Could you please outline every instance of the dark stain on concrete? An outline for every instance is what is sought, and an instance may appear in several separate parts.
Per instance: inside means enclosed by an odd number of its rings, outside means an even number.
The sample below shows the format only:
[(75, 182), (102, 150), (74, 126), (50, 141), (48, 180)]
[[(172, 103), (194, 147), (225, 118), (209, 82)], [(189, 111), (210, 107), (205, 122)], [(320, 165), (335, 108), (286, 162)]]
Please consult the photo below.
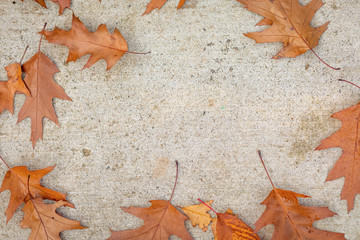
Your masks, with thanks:
[(312, 151), (319, 145), (321, 140), (318, 136), (321, 136), (330, 129), (334, 129), (334, 133), (336, 130), (336, 121), (329, 121), (330, 116), (321, 115), (324, 113), (320, 112), (313, 111), (300, 117), (298, 121), (298, 125), (296, 129), (293, 133), (292, 139), (295, 139), (291, 145), (288, 155), (291, 158), (296, 158), (296, 165), (304, 161), (306, 157), (306, 154)]
[(91, 154), (91, 150), (87, 149), (83, 148), (85, 149), (82, 149), (83, 156), (86, 157), (90, 156)]

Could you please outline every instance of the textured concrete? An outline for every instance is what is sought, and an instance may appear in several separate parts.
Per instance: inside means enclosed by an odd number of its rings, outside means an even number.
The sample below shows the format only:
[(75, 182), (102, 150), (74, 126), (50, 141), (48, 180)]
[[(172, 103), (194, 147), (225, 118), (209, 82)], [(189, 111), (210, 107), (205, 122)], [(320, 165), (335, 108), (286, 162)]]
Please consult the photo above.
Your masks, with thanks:
[[(33, 170), (56, 164), (55, 170), (43, 178), (42, 185), (68, 194), (68, 200), (75, 204), (77, 209), (60, 208), (60, 212), (69, 218), (79, 221), (89, 229), (62, 232), (62, 239), (104, 239), (110, 236), (109, 228), (119, 230), (140, 227), (143, 221), (121, 211), (120, 206), (149, 206), (148, 201), (154, 199), (169, 199), (175, 176), (175, 159), (180, 162), (179, 179), (172, 204), (184, 206), (197, 203), (197, 198), (215, 201), (213, 205), (217, 211), (223, 212), (230, 208), (252, 227), (265, 209), (260, 204), (272, 188), (255, 151), (261, 149), (275, 186), (313, 196), (300, 202), (308, 206), (327, 206), (339, 215), (316, 223), (317, 228), (345, 233), (347, 239), (360, 240), (360, 197), (355, 200), (355, 209), (348, 214), (345, 201), (339, 201), (344, 179), (324, 183), (329, 171), (341, 154), (341, 148), (313, 152), (321, 140), (329, 136), (341, 126), (340, 122), (330, 118), (330, 114), (358, 103), (360, 90), (348, 84), (336, 81), (341, 77), (360, 84), (359, 50), (360, 0), (325, 0), (326, 4), (318, 11), (312, 23), (316, 26), (332, 21), (315, 50), (326, 62), (342, 69), (334, 71), (326, 67), (310, 52), (294, 59), (271, 60), (281, 47), (279, 43), (258, 44), (241, 34), (262, 29), (254, 26), (262, 17), (242, 8), (241, 4), (234, 0), (188, 0), (182, 9), (176, 12), (177, 0), (169, 0), (160, 11), (156, 10), (145, 16), (141, 16), (149, 0), (103, 0), (101, 5), (95, 0), (73, 0), (71, 8), (92, 32), (104, 22), (112, 32), (116, 26), (128, 42), (130, 51), (143, 52), (152, 51), (147, 55), (127, 54), (107, 73), (105, 61), (99, 62), (89, 69), (80, 71), (89, 57), (83, 57), (75, 63), (65, 63), (68, 51), (66, 47), (43, 42), (42, 51), (53, 60), (62, 72), (55, 75), (56, 82), (62, 86), (74, 102), (55, 99), (54, 103), (61, 127), (44, 119), (44, 140), (38, 142), (34, 151), (30, 141), (30, 119), (16, 125), (17, 115), (25, 98), (19, 94), (16, 98), (14, 117), (7, 111), (0, 115), (0, 154), (12, 166), (26, 165)], [(37, 50), (40, 31), (44, 22), (48, 22), (47, 30), (57, 27), (70, 29), (72, 10), (67, 10), (59, 17), (57, 5), (47, 0), (49, 10), (30, 0), (1, 0), (0, 5), (0, 80), (6, 80), (5, 66), (19, 60), (26, 46), (30, 46), (25, 58), (27, 61)], [(27, 239), (31, 230), (23, 230), (18, 225), (23, 214), (19, 209), (7, 226), (6, 217), (0, 214), (0, 239)], [(186, 224), (194, 239), (212, 239), (211, 231), (205, 233)], [(8, 191), (0, 194), (0, 212), (5, 211), (10, 195)], [(268, 226), (259, 232), (262, 239), (270, 239), (274, 227)], [(1, 163), (0, 173), (1, 179), (7, 170)]]

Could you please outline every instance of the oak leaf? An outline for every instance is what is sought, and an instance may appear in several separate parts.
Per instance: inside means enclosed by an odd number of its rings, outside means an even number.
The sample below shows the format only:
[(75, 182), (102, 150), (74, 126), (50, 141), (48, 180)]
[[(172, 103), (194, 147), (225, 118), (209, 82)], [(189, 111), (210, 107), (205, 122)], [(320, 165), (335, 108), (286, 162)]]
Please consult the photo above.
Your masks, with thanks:
[(53, 79), (53, 75), (58, 72), (60, 72), (54, 63), (44, 54), (40, 51), (41, 41), (40, 42), (38, 52), (23, 65), (23, 70), (26, 75), (24, 81), (27, 86), (30, 90), (32, 96), (27, 96), (25, 102), (20, 111), (18, 117), (18, 123), (28, 117), (31, 117), (31, 140), (34, 148), (38, 139), (43, 139), (43, 118), (46, 117), (58, 125), (59, 123), (51, 100), (56, 97), (62, 99), (72, 101), (66, 94), (62, 87), (55, 83)]
[(74, 61), (83, 56), (88, 54), (92, 54), (83, 68), (84, 69), (90, 67), (102, 58), (107, 62), (107, 71), (128, 51), (127, 42), (116, 27), (114, 33), (110, 35), (105, 24), (101, 24), (95, 32), (90, 32), (78, 18), (73, 15), (72, 26), (70, 31), (63, 30), (56, 27), (53, 31), (45, 31), (44, 35), (48, 41), (52, 43), (64, 45), (69, 48), (69, 53), (67, 62)]
[(19, 63), (15, 63), (8, 65), (5, 69), (7, 72), (8, 80), (6, 81), (1, 81), (0, 84), (0, 113), (5, 109), (9, 110), (13, 115), (14, 109), (13, 102), (15, 93), (22, 93), (27, 95), (31, 95), (29, 91), (25, 85), (21, 77), (22, 71), (21, 72), (21, 67)]
[(332, 118), (338, 119), (343, 123), (340, 129), (329, 137), (321, 141), (321, 144), (314, 150), (319, 150), (336, 147), (342, 148), (343, 152), (341, 156), (327, 176), (326, 181), (331, 181), (345, 176), (345, 179), (343, 189), (341, 195), (341, 199), (346, 199), (349, 213), (354, 207), (354, 202), (356, 194), (360, 194), (360, 153), (359, 149), (360, 145), (360, 130), (359, 126), (360, 122), (360, 103), (338, 112), (332, 115)]
[[(147, 6), (147, 8), (145, 12), (144, 13), (144, 14), (148, 14), (149, 13), (156, 8), (160, 9), (164, 4), (167, 0), (151, 0), (151, 1)], [(180, 0), (178, 5), (177, 9), (181, 8), (184, 4), (186, 0)]]
[(19, 167), (14, 167), (6, 173), (0, 189), (0, 193), (6, 190), (10, 190), (11, 193), (8, 207), (5, 213), (7, 217), (7, 222), (11, 219), (15, 211), (20, 205), (26, 201), (26, 198), (29, 193), (28, 190), (29, 190), (31, 195), (35, 198), (44, 198), (56, 201), (60, 200), (64, 200), (65, 204), (70, 207), (74, 207), (74, 205), (66, 201), (66, 194), (61, 193), (44, 187), (39, 183), (42, 177), (53, 170), (55, 166), (45, 168), (40, 170), (32, 171), (28, 170), (25, 166), (17, 166)]
[(297, 198), (308, 198), (309, 196), (286, 190), (274, 188), (262, 203), (266, 208), (265, 212), (260, 217), (255, 224), (255, 232), (259, 231), (260, 229), (269, 224), (275, 224), (275, 230), (271, 239), (311, 239), (316, 240), (320, 239), (335, 240), (345, 239), (343, 233), (339, 233), (327, 231), (319, 230), (312, 226), (315, 221), (336, 215), (337, 214), (331, 211), (326, 207), (308, 207), (300, 205)]
[[(65, 9), (65, 8), (69, 8), (70, 6), (71, 0), (49, 0), (59, 5), (59, 14), (62, 14)], [(47, 8), (47, 6), (45, 2), (45, 0), (33, 0), (35, 1), (41, 5), (42, 7)], [(25, 0), (21, 0), (23, 1)]]
[(264, 212), (256, 222), (254, 231), (256, 232), (265, 226), (270, 224), (274, 224), (275, 230), (272, 236), (272, 240), (294, 239), (315, 240), (321, 239), (332, 240), (345, 240), (343, 233), (339, 233), (327, 231), (319, 230), (312, 226), (315, 221), (336, 215), (336, 213), (332, 212), (326, 207), (308, 207), (300, 205), (297, 198), (309, 198), (309, 196), (286, 190), (275, 188), (273, 183), (262, 159), (260, 151), (258, 151), (262, 163), (270, 181), (273, 189), (262, 203), (266, 208)]
[(152, 204), (149, 208), (133, 207), (125, 208), (121, 208), (126, 212), (132, 214), (144, 220), (144, 225), (137, 229), (132, 230), (120, 231), (111, 231), (112, 235), (108, 240), (123, 239), (145, 240), (147, 239), (168, 240), (171, 235), (175, 235), (184, 240), (191, 240), (192, 238), (184, 226), (184, 222), (187, 218), (174, 207), (169, 201), (161, 200), (153, 200), (149, 202)]
[(147, 208), (135, 207), (121, 208), (126, 212), (134, 215), (144, 220), (144, 224), (140, 228), (132, 230), (116, 231), (111, 230), (112, 234), (108, 240), (114, 240), (119, 239), (123, 240), (127, 239), (136, 240), (168, 240), (171, 235), (175, 235), (184, 240), (191, 240), (193, 239), (186, 229), (184, 223), (188, 218), (180, 212), (170, 203), (175, 191), (178, 175), (178, 162), (176, 161), (176, 178), (173, 190), (170, 198), (168, 201), (162, 200), (154, 200), (150, 201), (151, 206)]
[(187, 215), (191, 222), (193, 227), (197, 226), (203, 230), (204, 232), (207, 231), (209, 225), (213, 219), (211, 217), (209, 213), (206, 213), (211, 210), (208, 207), (209, 205), (210, 207), (213, 201), (207, 201), (205, 206), (205, 204), (192, 205), (184, 207), (181, 208), (186, 215)]
[(255, 40), (257, 43), (270, 42), (283, 42), (284, 46), (273, 58), (278, 59), (284, 57), (295, 57), (304, 53), (309, 50), (313, 51), (313, 48), (317, 46), (321, 35), (326, 30), (329, 23), (328, 22), (321, 26), (315, 28), (310, 25), (310, 23), (315, 13), (324, 3), (320, 0), (313, 0), (305, 6), (303, 6), (296, 0), (237, 0), (241, 3), (250, 11), (260, 14), (265, 18), (256, 25), (269, 25), (272, 26), (260, 32), (256, 32), (245, 34), (244, 35)]
[(31, 234), (28, 240), (56, 239), (60, 240), (59, 232), (66, 230), (79, 229), (83, 229), (86, 227), (81, 226), (80, 222), (72, 220), (62, 217), (56, 213), (56, 209), (67, 204), (67, 202), (61, 200), (53, 204), (45, 204), (42, 199), (38, 198), (34, 198), (27, 201), (23, 209), (22, 210), (25, 214), (23, 219), (20, 224), (22, 228), (31, 228)]

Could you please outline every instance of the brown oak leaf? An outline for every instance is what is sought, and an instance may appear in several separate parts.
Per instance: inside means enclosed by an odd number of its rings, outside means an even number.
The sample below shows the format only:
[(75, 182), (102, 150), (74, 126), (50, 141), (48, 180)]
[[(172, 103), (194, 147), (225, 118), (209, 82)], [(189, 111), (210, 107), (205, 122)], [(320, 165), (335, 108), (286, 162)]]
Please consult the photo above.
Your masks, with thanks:
[(144, 220), (144, 225), (137, 229), (132, 230), (120, 231), (111, 231), (112, 235), (109, 240), (121, 239), (148, 240), (146, 239), (168, 240), (171, 235), (175, 235), (184, 240), (191, 240), (192, 238), (184, 226), (184, 222), (187, 218), (174, 207), (169, 201), (161, 200), (153, 200), (149, 202), (152, 204), (149, 208), (133, 207), (125, 208), (121, 208), (126, 212), (136, 216)]
[(6, 109), (10, 111), (13, 115), (14, 109), (14, 104), (13, 106), (14, 97), (15, 93), (22, 93), (27, 95), (30, 96), (30, 92), (29, 91), (25, 85), (21, 77), (22, 71), (21, 72), (21, 67), (19, 63), (15, 63), (8, 65), (5, 69), (7, 72), (8, 80), (6, 81), (1, 81), (0, 84), (0, 113), (4, 110)]
[(321, 144), (314, 150), (319, 150), (336, 147), (342, 148), (343, 152), (341, 156), (327, 176), (326, 181), (331, 181), (345, 176), (345, 179), (343, 189), (341, 195), (341, 199), (346, 199), (349, 213), (354, 207), (354, 202), (356, 194), (360, 194), (360, 150), (359, 152), (360, 144), (360, 130), (359, 126), (360, 122), (360, 103), (333, 114), (331, 117), (338, 119), (343, 123), (340, 129), (329, 137), (321, 141)]
[(315, 28), (310, 25), (310, 23), (315, 13), (324, 3), (320, 0), (313, 0), (305, 6), (303, 6), (296, 0), (237, 0), (241, 3), (250, 11), (260, 14), (265, 18), (256, 25), (270, 25), (270, 27), (260, 32), (256, 32), (245, 34), (244, 35), (255, 40), (257, 43), (270, 42), (283, 42), (283, 48), (273, 58), (278, 59), (284, 57), (295, 57), (304, 53), (309, 50), (311, 50), (318, 45), (319, 39), (322, 34), (327, 28), (329, 22), (328, 22), (321, 26)]
[(154, 200), (150, 201), (151, 206), (147, 208), (135, 207), (121, 208), (126, 212), (134, 215), (144, 220), (144, 224), (140, 228), (131, 230), (117, 231), (112, 231), (111, 229), (112, 235), (108, 240), (114, 240), (119, 239), (123, 240), (127, 239), (136, 240), (168, 240), (171, 235), (175, 235), (184, 240), (191, 240), (193, 239), (186, 229), (184, 223), (188, 218), (176, 209), (170, 202), (174, 194), (174, 189), (175, 191), (178, 175), (178, 163), (176, 160), (176, 178), (173, 190), (170, 198), (168, 201), (162, 200)]
[(38, 139), (43, 139), (43, 118), (46, 117), (58, 125), (59, 123), (51, 100), (56, 97), (62, 99), (72, 101), (66, 94), (62, 87), (55, 83), (53, 79), (53, 75), (58, 72), (60, 72), (54, 63), (44, 54), (40, 51), (41, 41), (40, 39), (39, 51), (23, 65), (23, 70), (26, 75), (24, 81), (27, 86), (30, 90), (32, 96), (27, 96), (26, 100), (19, 113), (18, 118), (18, 123), (28, 117), (31, 117), (31, 140), (34, 148)]
[(272, 237), (273, 240), (292, 239), (311, 239), (316, 240), (320, 239), (335, 240), (345, 239), (343, 233), (339, 233), (327, 231), (319, 230), (312, 226), (315, 221), (336, 215), (337, 214), (331, 211), (326, 207), (308, 207), (300, 205), (297, 198), (308, 198), (309, 196), (286, 190), (274, 188), (262, 203), (266, 208), (265, 212), (260, 217), (255, 224), (255, 232), (259, 231), (260, 229), (269, 224), (275, 224), (275, 230)]
[[(156, 8), (160, 9), (164, 4), (167, 0), (151, 0), (151, 1), (147, 6), (147, 8), (145, 12), (144, 13), (144, 14), (148, 14), (149, 13)], [(180, 0), (178, 5), (177, 9), (181, 8), (184, 4), (186, 0)]]
[(206, 213), (211, 210), (208, 207), (209, 205), (210, 207), (213, 201), (207, 201), (205, 206), (205, 204), (192, 205), (184, 207), (181, 208), (186, 215), (187, 215), (191, 222), (193, 227), (197, 226), (203, 230), (204, 232), (208, 230), (208, 226), (213, 219), (211, 217), (209, 213)]
[(34, 198), (27, 201), (23, 209), (22, 210), (25, 214), (23, 219), (20, 224), (22, 228), (31, 228), (31, 234), (28, 240), (40, 240), (44, 239), (61, 240), (59, 235), (61, 231), (67, 230), (78, 229), (85, 229), (85, 227), (81, 226), (80, 222), (68, 219), (63, 217), (56, 213), (56, 209), (67, 204), (67, 202), (61, 200), (53, 204), (45, 204), (42, 199), (38, 198)]
[(213, 219), (212, 228), (215, 240), (223, 240), (227, 239), (232, 240), (260, 240), (260, 239), (253, 229), (247, 225), (240, 219), (236, 215), (235, 216), (230, 208), (224, 213), (217, 213), (217, 218)]
[(117, 28), (115, 28), (114, 33), (110, 35), (105, 24), (101, 24), (95, 32), (90, 32), (78, 18), (73, 15), (72, 26), (70, 31), (63, 30), (56, 27), (53, 31), (45, 31), (44, 35), (48, 41), (52, 43), (64, 45), (69, 48), (69, 53), (67, 62), (74, 61), (83, 56), (88, 54), (92, 54), (83, 68), (84, 69), (90, 67), (102, 58), (107, 62), (107, 71), (128, 51), (128, 47), (126, 41)]
[[(71, 0), (49, 0), (59, 5), (59, 14), (62, 14), (65, 9), (65, 8), (69, 8), (70, 6)], [(33, 0), (35, 1), (41, 5), (42, 7), (47, 8), (45, 1), (46, 0)], [(21, 0), (23, 1), (25, 0)]]
[(308, 207), (300, 205), (297, 198), (309, 198), (309, 196), (286, 190), (275, 188), (273, 183), (262, 159), (260, 151), (258, 151), (262, 163), (272, 185), (273, 189), (262, 203), (266, 208), (264, 212), (256, 222), (255, 225), (255, 232), (259, 231), (260, 229), (269, 224), (274, 224), (275, 230), (272, 236), (271, 240), (296, 239), (317, 240), (321, 239), (332, 240), (345, 240), (343, 233), (339, 233), (321, 230), (317, 229), (312, 226), (315, 221), (336, 215), (336, 213), (332, 212), (326, 207)]
[(35, 198), (44, 198), (56, 201), (59, 200), (64, 200), (66, 205), (70, 207), (74, 207), (74, 205), (66, 201), (66, 194), (61, 193), (44, 187), (39, 183), (42, 177), (53, 170), (55, 166), (45, 168), (40, 170), (32, 171), (28, 170), (25, 166), (17, 166), (19, 167), (14, 167), (6, 173), (0, 189), (0, 193), (6, 190), (10, 190), (11, 194), (8, 207), (5, 213), (7, 216), (7, 222), (11, 219), (15, 211), (20, 205), (26, 201), (26, 196), (29, 194), (28, 189), (30, 190), (30, 194)]

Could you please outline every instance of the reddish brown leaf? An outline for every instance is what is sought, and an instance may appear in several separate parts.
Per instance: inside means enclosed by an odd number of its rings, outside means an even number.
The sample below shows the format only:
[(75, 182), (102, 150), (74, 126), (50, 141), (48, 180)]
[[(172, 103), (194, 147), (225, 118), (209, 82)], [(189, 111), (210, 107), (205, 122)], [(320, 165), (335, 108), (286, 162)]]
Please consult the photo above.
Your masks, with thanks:
[(254, 233), (254, 230), (247, 225), (240, 219), (236, 215), (235, 216), (230, 208), (224, 213), (217, 213), (217, 218), (213, 220), (212, 226), (212, 230), (214, 234), (215, 240), (260, 240), (257, 234)]
[(44, 54), (40, 50), (40, 45), (39, 47), (39, 51), (29, 60), (23, 65), (23, 70), (26, 75), (24, 81), (27, 86), (30, 90), (32, 96), (27, 96), (25, 102), (18, 115), (18, 123), (29, 116), (31, 119), (31, 140), (34, 147), (38, 139), (43, 139), (43, 126), (42, 121), (44, 117), (46, 117), (58, 125), (59, 124), (52, 102), (52, 98), (58, 98), (71, 101), (71, 100), (66, 94), (62, 87), (55, 83), (52, 76), (59, 71), (55, 64)]
[(80, 222), (72, 220), (67, 219), (63, 217), (56, 213), (56, 209), (67, 204), (67, 202), (61, 200), (53, 204), (46, 204), (39, 198), (35, 198), (27, 201), (22, 211), (25, 213), (24, 218), (20, 224), (22, 228), (31, 228), (31, 234), (28, 240), (42, 240), (44, 239), (61, 240), (59, 233), (65, 230), (79, 229), (83, 229), (86, 227), (81, 226)]
[(191, 240), (192, 238), (184, 226), (184, 222), (187, 218), (174, 207), (169, 201), (161, 200), (154, 200), (150, 201), (152, 205), (148, 208), (135, 207), (125, 208), (121, 208), (126, 212), (134, 215), (144, 220), (144, 225), (137, 229), (132, 230), (120, 231), (116, 232), (111, 230), (112, 236), (108, 239), (111, 240), (120, 239), (145, 240), (155, 239), (160, 240), (168, 240), (171, 235), (175, 235), (184, 240)]
[(28, 189), (30, 190), (30, 194), (35, 198), (44, 198), (56, 201), (59, 200), (64, 200), (66, 205), (70, 207), (74, 207), (74, 205), (66, 201), (66, 194), (61, 193), (44, 187), (39, 183), (42, 177), (53, 170), (55, 166), (45, 168), (40, 170), (32, 171), (28, 170), (25, 166), (19, 166), (13, 168), (7, 172), (4, 178), (0, 191), (1, 192), (5, 190), (10, 190), (11, 194), (8, 207), (5, 213), (7, 216), (7, 222), (11, 219), (15, 211), (21, 204), (25, 202), (25, 197), (29, 194)]
[(176, 160), (176, 178), (173, 190), (170, 198), (168, 201), (162, 200), (154, 200), (150, 201), (151, 206), (147, 208), (135, 207), (121, 208), (126, 212), (134, 215), (144, 220), (144, 224), (140, 228), (132, 230), (118, 231), (116, 232), (111, 230), (112, 234), (108, 240), (114, 240), (119, 239), (123, 240), (127, 239), (136, 240), (168, 240), (171, 235), (175, 235), (184, 240), (192, 240), (191, 235), (187, 231), (184, 225), (184, 220), (189, 219), (176, 209), (170, 202), (174, 194), (174, 189), (175, 191), (178, 175), (178, 163)]
[[(144, 14), (148, 14), (149, 13), (156, 8), (160, 9), (164, 4), (167, 0), (151, 0), (151, 1), (147, 6), (147, 8), (145, 12), (144, 13)], [(178, 9), (182, 7), (186, 0), (180, 0), (177, 8)]]
[(14, 108), (13, 104), (14, 98), (15, 93), (22, 93), (30, 96), (30, 92), (29, 91), (25, 85), (21, 77), (22, 71), (21, 72), (21, 67), (19, 63), (15, 63), (8, 65), (5, 69), (7, 72), (8, 80), (6, 81), (1, 81), (0, 84), (0, 113), (5, 109), (9, 110), (13, 115)]
[(303, 6), (296, 0), (237, 0), (244, 5), (248, 10), (262, 15), (265, 18), (259, 22), (258, 25), (270, 25), (270, 27), (260, 32), (256, 32), (245, 34), (244, 35), (255, 40), (257, 43), (270, 42), (283, 42), (283, 47), (280, 52), (276, 54), (273, 58), (278, 59), (284, 57), (295, 57), (304, 53), (309, 50), (311, 50), (318, 45), (319, 39), (322, 34), (327, 28), (328, 22), (319, 27), (313, 28), (310, 23), (316, 12), (324, 3), (320, 0), (313, 0), (305, 6)]
[(317, 240), (321, 239), (332, 240), (345, 240), (343, 233), (339, 233), (327, 231), (319, 230), (312, 226), (315, 221), (336, 215), (337, 214), (331, 211), (326, 207), (307, 207), (300, 205), (297, 198), (308, 198), (309, 196), (282, 189), (277, 189), (273, 183), (262, 159), (260, 150), (258, 152), (262, 163), (273, 188), (266, 199), (261, 204), (265, 205), (267, 208), (255, 224), (255, 232), (259, 231), (260, 229), (269, 224), (274, 224), (275, 228), (272, 238), (272, 240), (294, 239), (303, 240)]
[(338, 119), (342, 122), (342, 128), (329, 137), (323, 140), (316, 150), (320, 150), (329, 148), (338, 147), (342, 148), (343, 152), (341, 156), (327, 176), (326, 181), (331, 181), (345, 176), (344, 186), (341, 195), (341, 199), (345, 199), (347, 202), (349, 212), (354, 208), (354, 202), (356, 194), (360, 194), (360, 152), (359, 150), (360, 140), (359, 136), (360, 130), (359, 126), (360, 122), (360, 103), (333, 114), (331, 117)]
[(78, 18), (73, 15), (72, 26), (70, 31), (63, 30), (56, 27), (53, 31), (45, 31), (44, 35), (48, 41), (52, 43), (64, 45), (69, 48), (69, 53), (67, 62), (76, 60), (85, 55), (92, 54), (83, 68), (88, 68), (101, 59), (104, 59), (107, 63), (107, 71), (128, 51), (128, 49), (126, 41), (121, 34), (118, 29), (115, 28), (114, 33), (110, 34), (107, 29), (106, 25), (102, 24), (99, 26), (96, 32), (89, 32), (85, 26)]
[(257, 221), (255, 224), (255, 232), (259, 231), (260, 229), (269, 224), (275, 224), (275, 230), (271, 240), (296, 239), (317, 240), (321, 239), (332, 240), (336, 240), (345, 239), (343, 233), (337, 233), (328, 231), (318, 230), (312, 226), (315, 221), (336, 215), (337, 214), (331, 211), (326, 207), (306, 207), (300, 205), (297, 198), (308, 198), (308, 196), (290, 191), (279, 189), (274, 189), (262, 203), (266, 206), (266, 210)]

